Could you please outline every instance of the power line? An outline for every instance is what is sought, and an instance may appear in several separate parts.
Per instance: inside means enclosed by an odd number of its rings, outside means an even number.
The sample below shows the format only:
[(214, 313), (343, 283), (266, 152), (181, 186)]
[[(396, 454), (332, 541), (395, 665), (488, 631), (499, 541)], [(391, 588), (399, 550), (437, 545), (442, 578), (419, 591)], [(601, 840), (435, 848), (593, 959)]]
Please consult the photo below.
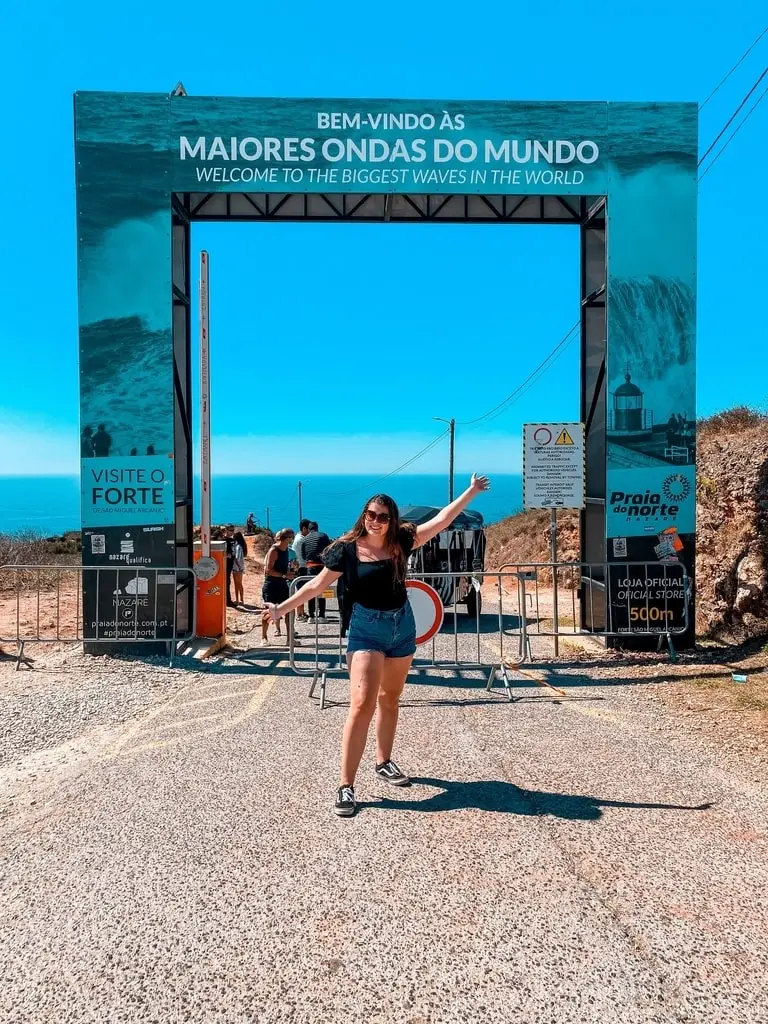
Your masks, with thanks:
[(713, 158), (710, 163), (701, 174), (698, 181), (701, 182), (727, 148), (730, 143), (768, 93), (768, 87), (767, 87), (761, 94), (742, 120), (727, 139), (723, 145)]
[[(504, 399), (481, 416), (469, 421), (457, 421), (457, 425), (465, 426), (476, 425), (496, 418), (518, 397), (536, 381), (537, 377), (543, 375), (570, 344), (575, 340), (574, 333), (580, 326), (580, 321), (577, 321), (535, 369), (508, 395)], [(448, 434), (450, 430), (444, 430), (423, 448), (391, 472), (374, 480), (372, 484), (365, 484), (346, 491), (336, 492), (320, 492), (315, 497), (326, 498), (345, 497), (359, 492), (365, 487), (373, 486), (396, 475), (409, 467), (433, 448)]]
[(457, 421), (457, 425), (464, 426), (471, 426), (483, 422), (495, 413), (500, 412), (517, 397), (522, 388), (538, 373), (546, 367), (548, 363), (556, 358), (560, 351), (573, 340), (572, 335), (581, 326), (578, 320), (559, 341), (545, 358), (532, 372), (529, 376), (498, 404), (479, 417), (468, 421)]
[(734, 120), (751, 96), (768, 73), (768, 67), (766, 67), (748, 92), (744, 97), (739, 105), (718, 134), (705, 152), (699, 160), (698, 165), (699, 168), (725, 132)]
[(284, 511), (292, 502), (297, 493), (298, 489), (298, 483), (296, 487), (291, 493), (291, 494), (285, 503), (278, 509), (274, 511), (274, 515), (277, 516), (281, 515)]
[(317, 497), (342, 497), (357, 493), (364, 488), (375, 485), (403, 471), (419, 459), (434, 447), (448, 434), (449, 430), (444, 430), (428, 444), (404, 463), (385, 475), (376, 479), (370, 484), (367, 483), (347, 491), (337, 492), (321, 492)]
[(700, 106), (699, 108), (700, 112), (719, 90), (721, 87), (755, 47), (768, 32), (768, 26), (766, 26), (744, 53), (723, 78)]
[(543, 377), (546, 373), (557, 360), (576, 339), (578, 335), (571, 337), (563, 347), (559, 347), (550, 354), (551, 361), (545, 366), (544, 364), (527, 379), (529, 383), (520, 386), (516, 395), (506, 406), (485, 422), (489, 423), (503, 414), (516, 401), (520, 398)]

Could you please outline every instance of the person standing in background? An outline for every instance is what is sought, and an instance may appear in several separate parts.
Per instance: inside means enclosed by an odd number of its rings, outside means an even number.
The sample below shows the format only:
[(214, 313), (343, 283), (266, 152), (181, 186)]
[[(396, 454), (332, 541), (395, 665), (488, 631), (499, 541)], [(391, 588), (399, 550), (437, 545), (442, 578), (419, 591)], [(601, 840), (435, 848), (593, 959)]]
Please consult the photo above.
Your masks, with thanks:
[(247, 551), (247, 543), (241, 531), (234, 532), (233, 540), (234, 544), (233, 557), (232, 579), (234, 584), (234, 601), (235, 605), (244, 605), (244, 601), (243, 578), (245, 570), (245, 562)]
[[(306, 560), (304, 552), (304, 540), (309, 532), (310, 522), (307, 518), (303, 518), (300, 523), (299, 532), (296, 536), (292, 546), (294, 552), (296, 556), (298, 567), (297, 575), (301, 577), (306, 575)], [(302, 604), (297, 607), (297, 620), (306, 622), (307, 618), (304, 605)], [(300, 588), (303, 584), (299, 582), (296, 588)]]
[(224, 537), (226, 545), (226, 601), (227, 607), (234, 607), (231, 594), (232, 576), (234, 564), (234, 527), (230, 525), (226, 527)]
[(93, 430), (91, 426), (86, 426), (83, 431), (81, 438), (81, 458), (89, 458), (94, 457), (93, 434)]
[(109, 457), (112, 442), (112, 438), (106, 430), (105, 424), (101, 423), (98, 427), (96, 434), (94, 434), (92, 439), (94, 455), (97, 457)]
[[(310, 522), (308, 535), (304, 538), (303, 551), (306, 562), (306, 571), (309, 576), (317, 576), (323, 569), (322, 554), (332, 542), (326, 533), (319, 531), (318, 522)], [(317, 622), (325, 624), (326, 620), (326, 599), (320, 595), (317, 599), (313, 598), (308, 602), (309, 617), (310, 621), (314, 621), (315, 615), (315, 604), (317, 600)]]
[[(287, 527), (278, 531), (275, 535), (275, 542), (266, 554), (264, 566), (264, 582), (262, 590), (262, 598), (266, 605), (289, 599), (289, 564), (288, 549), (294, 539), (294, 532)], [(268, 646), (268, 619), (262, 618), (262, 646)], [(280, 623), (276, 621), (276, 635), (280, 636)]]

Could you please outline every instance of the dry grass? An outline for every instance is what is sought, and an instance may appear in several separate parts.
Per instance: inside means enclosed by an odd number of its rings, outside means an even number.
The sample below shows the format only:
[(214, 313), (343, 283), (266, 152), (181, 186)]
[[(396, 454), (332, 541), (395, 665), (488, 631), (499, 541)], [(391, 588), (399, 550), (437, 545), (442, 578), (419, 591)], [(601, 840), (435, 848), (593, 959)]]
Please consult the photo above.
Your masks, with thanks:
[(710, 435), (720, 434), (733, 435), (756, 427), (768, 425), (768, 413), (747, 405), (741, 405), (721, 412), (707, 418), (698, 420), (697, 431), (700, 440)]
[[(676, 665), (665, 670), (669, 682), (650, 691), (655, 698), (672, 711), (683, 715), (692, 729), (709, 735), (720, 745), (735, 752), (753, 757), (757, 755), (768, 763), (768, 646), (761, 642), (750, 641), (739, 645), (708, 642), (702, 644), (693, 657), (682, 658)], [(747, 683), (735, 682), (733, 674), (747, 677)]]
[[(47, 538), (33, 531), (22, 531), (12, 534), (0, 534), (0, 567), (5, 565), (28, 565), (63, 566), (80, 564), (80, 547), (79, 534), (67, 534), (60, 537)], [(20, 573), (8, 570), (4, 571), (0, 568), (0, 591), (36, 589), (40, 584), (45, 590), (57, 586), (58, 573), (55, 568), (43, 570), (39, 573), (35, 570), (24, 571)]]
[(691, 677), (685, 683), (693, 691), (705, 696), (708, 701), (716, 700), (721, 709), (740, 709), (751, 711), (768, 712), (768, 673), (763, 669), (756, 669), (751, 672), (747, 670), (741, 670), (734, 674), (747, 676), (747, 683), (735, 682), (733, 675), (726, 672), (719, 676)]

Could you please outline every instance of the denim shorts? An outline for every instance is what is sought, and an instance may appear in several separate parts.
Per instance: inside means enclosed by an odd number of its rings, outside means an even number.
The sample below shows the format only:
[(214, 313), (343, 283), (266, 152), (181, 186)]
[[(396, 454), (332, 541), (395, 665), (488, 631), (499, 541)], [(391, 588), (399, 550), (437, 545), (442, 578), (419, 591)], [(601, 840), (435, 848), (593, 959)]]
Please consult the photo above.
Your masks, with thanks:
[(416, 625), (410, 604), (407, 600), (405, 605), (399, 609), (391, 610), (373, 610), (358, 604), (354, 605), (349, 628), (347, 648), (348, 655), (357, 651), (378, 652), (382, 653), (388, 658), (398, 658), (413, 655), (416, 650)]

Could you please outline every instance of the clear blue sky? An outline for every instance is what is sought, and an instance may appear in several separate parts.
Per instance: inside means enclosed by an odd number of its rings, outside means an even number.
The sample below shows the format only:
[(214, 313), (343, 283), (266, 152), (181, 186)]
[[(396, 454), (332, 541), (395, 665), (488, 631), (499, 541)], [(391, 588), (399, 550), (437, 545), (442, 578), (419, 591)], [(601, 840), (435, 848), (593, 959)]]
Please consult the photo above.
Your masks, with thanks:
[[(486, 3), (293, 4), (222, 8), (193, 1), (182, 4), (14, 4), (3, 17), (10, 58), (0, 70), (6, 127), (3, 159), (2, 342), (5, 386), (0, 397), (0, 473), (78, 472), (76, 282), (72, 102), (74, 90), (169, 91), (180, 79), (193, 94), (315, 97), (587, 100), (703, 100), (764, 26), (765, 4), (749, 0), (727, 9), (708, 0), (623, 5), (609, 2), (528, 4)], [(563, 227), (523, 227), (283, 224), (195, 226), (193, 244), (211, 253), (214, 470), (221, 472), (387, 472), (423, 446), (440, 429), (431, 416), (471, 419), (500, 401), (536, 366), (578, 318), (578, 233)], [(768, 393), (765, 307), (768, 206), (764, 203), (768, 98), (757, 110), (701, 185), (699, 243), (698, 414), (744, 402), (764, 407)], [(519, 461), (519, 427), (527, 420), (578, 417), (578, 363), (575, 343), (540, 382), (484, 430), (457, 433), (457, 468), (515, 472)], [(768, 35), (701, 113), (701, 149), (708, 145), (768, 61)], [(355, 381), (353, 366), (358, 352), (382, 354), (387, 370)], [(328, 368), (310, 400), (303, 379), (308, 364)], [(445, 465), (441, 445), (412, 468), (435, 472)]]

